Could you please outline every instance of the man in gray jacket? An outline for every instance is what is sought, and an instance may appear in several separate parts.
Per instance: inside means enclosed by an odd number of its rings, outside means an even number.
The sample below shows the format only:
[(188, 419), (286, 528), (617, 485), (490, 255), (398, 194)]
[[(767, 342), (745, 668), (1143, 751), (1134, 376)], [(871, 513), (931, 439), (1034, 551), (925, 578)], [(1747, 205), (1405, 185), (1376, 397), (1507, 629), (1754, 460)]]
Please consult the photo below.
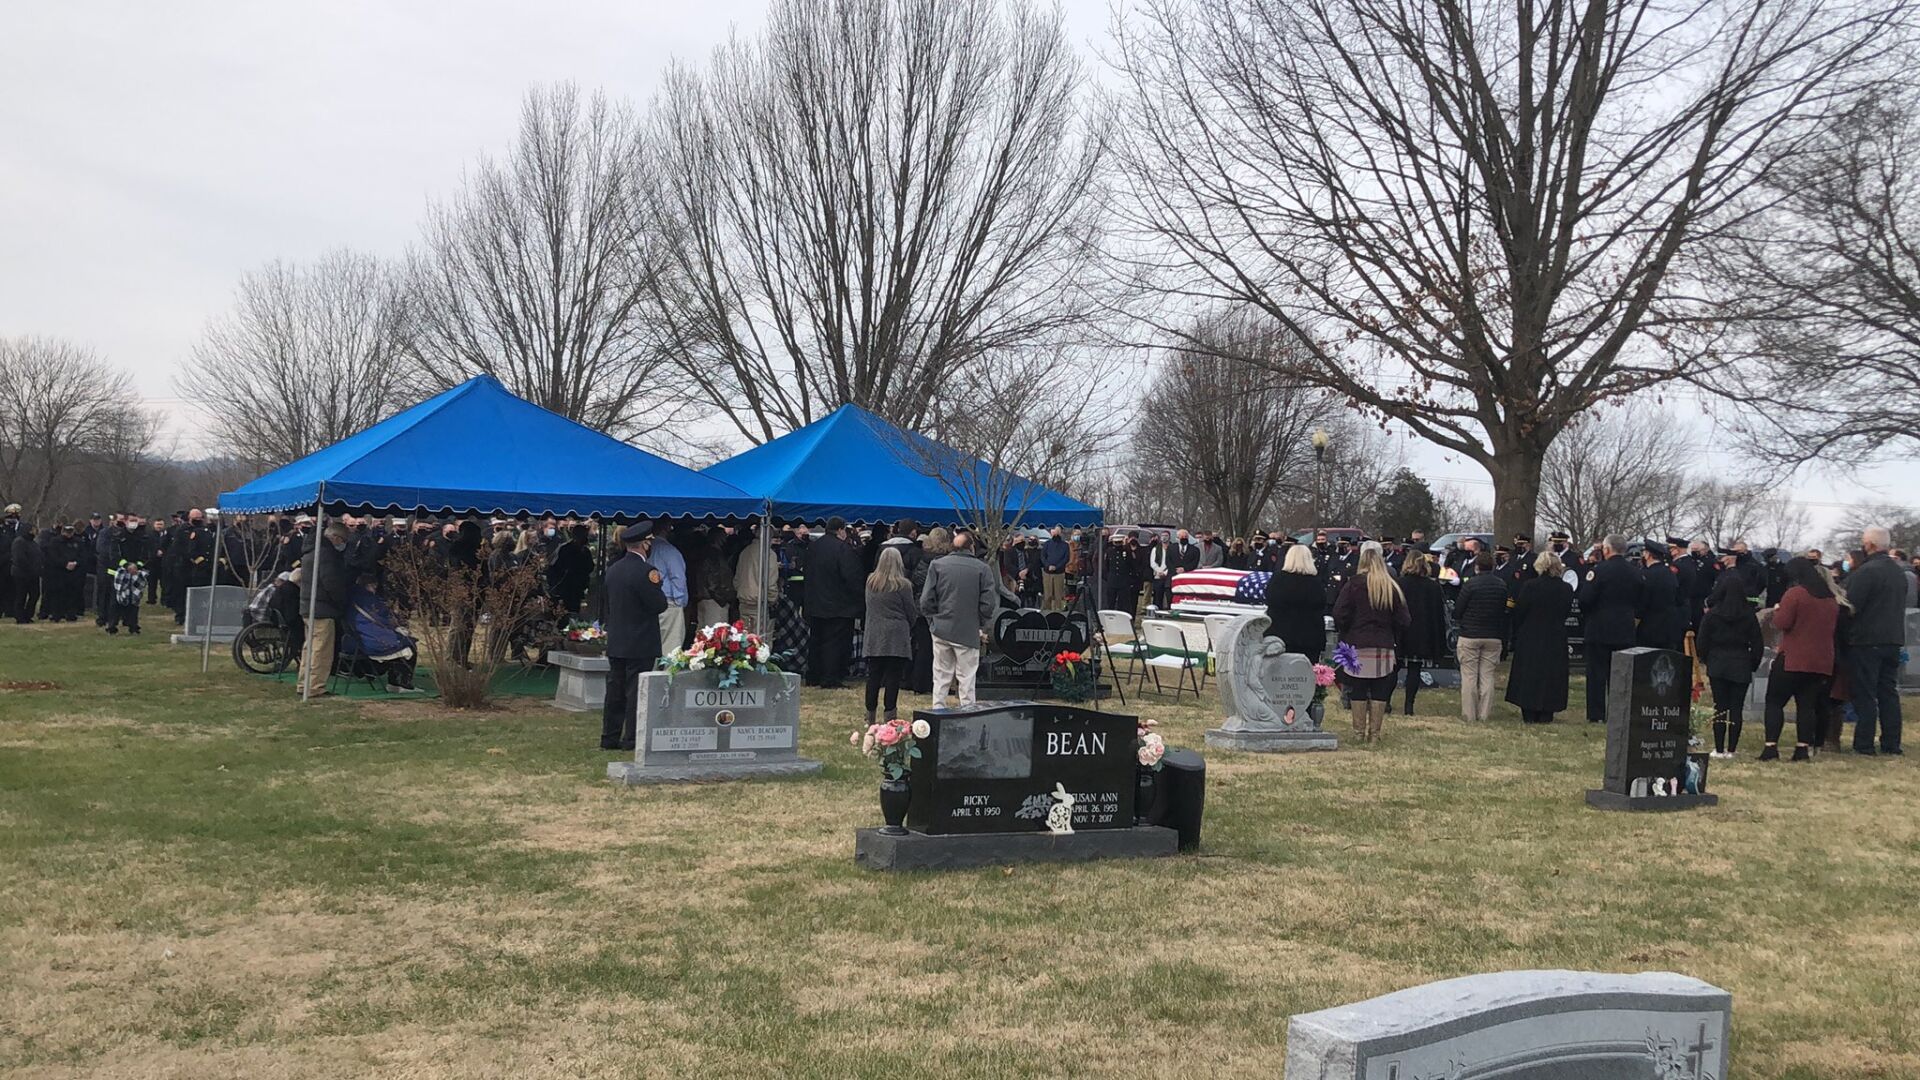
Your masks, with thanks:
[(1852, 668), (1852, 702), (1857, 719), (1853, 748), (1857, 754), (1875, 755), (1875, 733), (1878, 726), (1880, 754), (1901, 755), (1902, 714), (1897, 684), (1899, 657), (1904, 640), (1907, 581), (1899, 566), (1889, 557), (1890, 537), (1887, 528), (1872, 527), (1864, 531), (1861, 543), (1867, 557), (1845, 580), (1847, 596), (1854, 609), (1849, 631), (1848, 652)]
[(974, 705), (982, 632), (991, 623), (999, 597), (991, 569), (972, 553), (972, 535), (958, 530), (953, 537), (953, 551), (930, 562), (920, 597), (920, 610), (930, 626), (933, 655), (933, 690), (936, 707), (945, 707), (948, 688), (957, 679), (960, 706)]

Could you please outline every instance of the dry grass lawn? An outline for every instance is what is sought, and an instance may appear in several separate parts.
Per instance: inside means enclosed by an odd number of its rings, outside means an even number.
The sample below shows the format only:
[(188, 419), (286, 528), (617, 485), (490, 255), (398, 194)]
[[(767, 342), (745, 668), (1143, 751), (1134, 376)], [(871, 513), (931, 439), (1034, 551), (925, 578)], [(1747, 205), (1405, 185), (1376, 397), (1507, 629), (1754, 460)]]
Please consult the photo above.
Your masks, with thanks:
[[(1445, 716), (1454, 698), (1430, 693), (1418, 718), (1391, 717), (1382, 747), (1292, 758), (1211, 753), (1204, 850), (1172, 860), (889, 877), (852, 866), (852, 829), (877, 821), (876, 771), (845, 743), (858, 709), (853, 695), (809, 692), (804, 750), (828, 765), (821, 779), (646, 790), (607, 784), (596, 721), (521, 699), (494, 713), (451, 714), (428, 702), (295, 704), (286, 687), (249, 678), (218, 657), (212, 676), (155, 632), (136, 642), (83, 628), (0, 627), (0, 682), (52, 680), (58, 688), (0, 690), (0, 1072), (17, 1077), (343, 1077), (818, 1076), (823, 1077), (1278, 1076), (1288, 1015), (1464, 973), (1527, 967), (1684, 971), (1734, 992), (1734, 1078), (1920, 1077), (1920, 772), (1909, 762), (1832, 756), (1808, 766), (1714, 763), (1720, 807), (1683, 816), (1605, 815), (1581, 803), (1601, 773), (1602, 733), (1579, 722), (1527, 730), (1509, 713), (1477, 729)], [(1213, 711), (1151, 702), (1175, 745), (1197, 745)]]

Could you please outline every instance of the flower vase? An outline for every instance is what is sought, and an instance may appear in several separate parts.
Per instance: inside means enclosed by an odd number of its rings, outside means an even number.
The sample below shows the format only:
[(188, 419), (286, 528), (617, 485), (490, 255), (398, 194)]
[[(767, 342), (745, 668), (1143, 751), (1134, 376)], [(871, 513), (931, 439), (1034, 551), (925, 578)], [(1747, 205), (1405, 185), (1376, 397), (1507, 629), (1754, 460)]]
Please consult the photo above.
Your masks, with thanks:
[(1137, 782), (1135, 816), (1135, 825), (1146, 825), (1153, 805), (1157, 781), (1157, 770), (1142, 767), (1137, 774)]
[(905, 835), (908, 831), (903, 824), (908, 811), (911, 795), (908, 781), (904, 778), (896, 780), (890, 779), (883, 780), (880, 785), (880, 802), (885, 825), (879, 832), (889, 835)]
[(1316, 700), (1308, 708), (1308, 714), (1315, 728), (1323, 728), (1325, 717), (1324, 701)]

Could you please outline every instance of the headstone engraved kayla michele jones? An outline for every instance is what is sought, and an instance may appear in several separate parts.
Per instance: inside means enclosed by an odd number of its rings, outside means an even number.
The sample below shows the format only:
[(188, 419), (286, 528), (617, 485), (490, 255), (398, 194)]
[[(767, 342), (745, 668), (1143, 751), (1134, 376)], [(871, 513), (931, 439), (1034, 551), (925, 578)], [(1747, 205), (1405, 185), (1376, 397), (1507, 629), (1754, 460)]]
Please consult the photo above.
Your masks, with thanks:
[(917, 712), (915, 718), (929, 723), (932, 733), (919, 743), (923, 756), (911, 774), (912, 796), (906, 824), (910, 830), (931, 835), (997, 832), (1015, 833), (1044, 831), (1056, 784), (1063, 785), (1073, 798), (1074, 831), (1132, 828), (1137, 774), (1137, 718), (1045, 703), (1015, 702), (960, 710)]

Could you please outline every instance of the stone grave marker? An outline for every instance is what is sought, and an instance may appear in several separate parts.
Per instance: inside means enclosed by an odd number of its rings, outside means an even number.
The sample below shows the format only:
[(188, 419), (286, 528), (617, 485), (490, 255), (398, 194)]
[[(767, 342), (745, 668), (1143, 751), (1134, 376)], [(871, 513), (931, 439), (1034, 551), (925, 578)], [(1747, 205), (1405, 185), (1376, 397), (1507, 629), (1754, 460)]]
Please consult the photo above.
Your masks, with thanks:
[[(1704, 791), (1704, 766), (1689, 756), (1691, 729), (1689, 661), (1681, 652), (1643, 647), (1618, 651), (1614, 655), (1608, 694), (1607, 742), (1603, 788), (1587, 792), (1587, 803), (1598, 808), (1621, 810), (1672, 810), (1717, 804), (1717, 797)], [(1683, 793), (1690, 770), (1700, 766), (1698, 794)]]
[(556, 669), (558, 676), (553, 704), (557, 708), (573, 712), (597, 712), (602, 709), (605, 699), (605, 685), (609, 664), (605, 656), (584, 655), (558, 650), (550, 650), (547, 655), (548, 663)]
[(1260, 752), (1277, 752), (1337, 749), (1337, 739), (1310, 710), (1316, 693), (1313, 663), (1303, 654), (1285, 652), (1284, 642), (1264, 636), (1271, 620), (1264, 614), (1247, 614), (1228, 623), (1215, 644), (1216, 680), (1225, 719), (1220, 727), (1207, 731), (1204, 742), (1211, 747)]
[(800, 676), (789, 673), (741, 673), (737, 687), (720, 688), (718, 672), (651, 672), (639, 675), (635, 760), (608, 764), (608, 777), (631, 785), (660, 782), (739, 779), (755, 777), (811, 775), (821, 771), (821, 762), (798, 757)]
[(1349, 1005), (1290, 1018), (1284, 1080), (1631, 1080), (1726, 1080), (1732, 1002), (1730, 993), (1696, 979), (1667, 972), (1624, 975), (1567, 971), (1512, 971), (1471, 976), (1431, 983)]
[[(1175, 830), (1135, 824), (1139, 771), (1136, 753), (1138, 718), (1049, 703), (1010, 702), (960, 709), (915, 712), (915, 721), (927, 721), (931, 733), (917, 743), (922, 753), (911, 774), (906, 836), (888, 836), (871, 829), (856, 833), (856, 862), (884, 869), (952, 867), (1035, 860), (1054, 861), (1117, 856), (1172, 855), (1178, 846)], [(1073, 834), (1053, 835), (1045, 825), (1056, 783), (1073, 795)]]
[(1909, 609), (1905, 612), (1904, 639), (1908, 658), (1899, 671), (1899, 686), (1903, 691), (1920, 693), (1920, 609)]
[(984, 650), (976, 683), (977, 695), (985, 700), (1045, 698), (1052, 696), (1051, 659), (1059, 651), (1087, 652), (1091, 641), (1085, 612), (1045, 612), (1035, 609), (1002, 609), (996, 614), (989, 636), (989, 647)]
[(171, 635), (170, 643), (200, 645), (210, 630), (214, 644), (230, 644), (243, 627), (245, 609), (251, 594), (242, 586), (216, 585), (188, 587), (185, 620), (182, 632)]

